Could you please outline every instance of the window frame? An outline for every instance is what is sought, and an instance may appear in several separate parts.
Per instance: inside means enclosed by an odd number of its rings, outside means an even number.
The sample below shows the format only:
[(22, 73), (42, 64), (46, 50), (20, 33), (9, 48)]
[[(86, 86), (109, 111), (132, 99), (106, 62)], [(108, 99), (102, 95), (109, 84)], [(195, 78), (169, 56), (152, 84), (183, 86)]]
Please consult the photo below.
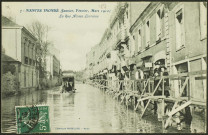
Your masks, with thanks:
[[(145, 23), (145, 41), (146, 39), (145, 47), (149, 47), (150, 45), (150, 19), (147, 19)], [(147, 22), (149, 22), (149, 26), (148, 26), (147, 25)], [(148, 29), (148, 33), (147, 32), (147, 26), (148, 27)], [(148, 36), (147, 38), (147, 34), (148, 34)], [(148, 39), (149, 41), (146, 40)], [(149, 45), (148, 43), (149, 42)]]
[[(184, 48), (185, 48), (185, 17), (184, 19), (185, 15), (184, 8), (184, 4), (180, 4), (182, 5), (177, 6), (177, 8), (175, 8), (174, 13), (175, 27), (175, 45), (176, 51), (178, 51)], [(177, 35), (176, 37), (177, 33), (176, 26), (178, 20), (177, 19), (177, 14), (181, 9), (182, 13), (182, 30), (181, 30), (183, 33), (183, 41), (182, 39), (181, 44), (179, 47), (177, 44)]]
[[(141, 25), (138, 27), (138, 38), (137, 41), (138, 41), (137, 47), (138, 49), (137, 49), (137, 52), (141, 52), (142, 51), (142, 26)], [(139, 31), (140, 31), (140, 34), (139, 34)], [(139, 40), (139, 39), (141, 39)], [(140, 41), (140, 43), (139, 42)], [(140, 37), (140, 38), (139, 38)]]
[[(156, 41), (160, 40), (162, 37), (162, 30), (163, 32), (162, 28), (163, 30), (162, 26), (164, 15), (162, 18), (162, 13), (165, 12), (164, 9), (164, 5), (160, 5), (159, 8), (158, 7), (156, 14), (155, 12), (156, 16), (156, 19), (155, 17), (156, 21)], [(159, 20), (160, 29), (158, 33), (158, 27), (157, 29), (158, 23)], [(158, 16), (158, 11), (160, 11), (160, 16)]]

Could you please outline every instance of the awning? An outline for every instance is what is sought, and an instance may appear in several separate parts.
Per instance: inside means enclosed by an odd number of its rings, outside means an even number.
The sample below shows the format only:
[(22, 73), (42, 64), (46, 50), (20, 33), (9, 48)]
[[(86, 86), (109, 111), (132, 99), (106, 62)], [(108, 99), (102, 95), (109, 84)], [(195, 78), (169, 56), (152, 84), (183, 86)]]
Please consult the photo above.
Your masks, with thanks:
[(141, 58), (142, 59), (148, 59), (152, 57), (152, 54), (150, 54), (148, 55)]
[(154, 57), (153, 63), (154, 63), (159, 60), (162, 59), (166, 59), (166, 54), (164, 50), (162, 51), (161, 51), (155, 54)]

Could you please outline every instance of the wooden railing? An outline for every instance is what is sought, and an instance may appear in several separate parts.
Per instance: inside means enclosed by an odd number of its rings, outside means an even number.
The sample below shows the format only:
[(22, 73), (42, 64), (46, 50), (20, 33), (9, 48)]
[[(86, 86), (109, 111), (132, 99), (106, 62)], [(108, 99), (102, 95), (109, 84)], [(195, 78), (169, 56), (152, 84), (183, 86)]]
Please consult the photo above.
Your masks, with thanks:
[[(126, 106), (130, 97), (134, 97), (134, 110), (136, 110), (141, 103), (146, 100), (146, 104), (143, 109), (141, 116), (142, 118), (147, 108), (151, 101), (160, 100), (160, 115), (163, 118), (167, 117), (163, 123), (165, 128), (167, 128), (170, 121), (173, 115), (178, 112), (190, 105), (194, 105), (199, 106), (206, 109), (207, 88), (206, 83), (207, 75), (205, 70), (202, 71), (190, 72), (181, 74), (177, 74), (166, 76), (161, 76), (153, 78), (144, 79), (136, 80), (98, 80), (100, 79), (93, 80), (98, 88), (105, 88), (105, 90), (109, 91), (115, 94), (114, 98), (121, 96), (121, 103), (126, 99)], [(167, 113), (165, 113), (165, 103), (169, 103), (167, 101), (174, 103), (171, 110)], [(136, 96), (138, 101), (136, 102), (135, 98)]]
[(206, 71), (202, 70), (204, 71), (191, 72), (180, 74), (175, 74), (167, 76), (161, 76), (152, 78), (136, 80), (113, 80), (95, 79), (93, 80), (95, 85), (96, 86), (100, 88), (105, 88), (109, 90), (116, 92), (120, 92), (118, 91), (124, 92), (128, 94), (134, 92), (132, 93), (137, 93), (140, 97), (140, 99), (149, 96), (163, 96), (175, 99), (179, 98), (180, 99), (184, 99), (197, 101), (204, 102), (206, 99)]

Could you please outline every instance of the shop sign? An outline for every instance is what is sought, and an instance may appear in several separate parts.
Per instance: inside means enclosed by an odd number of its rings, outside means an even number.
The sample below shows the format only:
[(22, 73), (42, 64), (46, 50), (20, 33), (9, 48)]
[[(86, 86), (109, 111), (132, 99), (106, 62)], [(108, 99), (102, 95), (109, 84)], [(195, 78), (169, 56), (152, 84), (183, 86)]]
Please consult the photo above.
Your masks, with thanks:
[(151, 62), (147, 62), (146, 64), (145, 62), (145, 67), (152, 67), (152, 63)]

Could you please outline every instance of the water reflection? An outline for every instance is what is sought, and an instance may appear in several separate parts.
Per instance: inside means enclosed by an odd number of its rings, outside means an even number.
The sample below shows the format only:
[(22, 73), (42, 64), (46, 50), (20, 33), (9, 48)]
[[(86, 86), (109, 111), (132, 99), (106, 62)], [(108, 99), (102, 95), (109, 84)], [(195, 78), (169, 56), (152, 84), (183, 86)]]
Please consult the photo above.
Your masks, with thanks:
[[(14, 133), (16, 132), (15, 117), (15, 106), (23, 105), (42, 104), (46, 104), (50, 106), (50, 114), (51, 132), (58, 133), (69, 133), (84, 132), (95, 133), (99, 132), (106, 133), (122, 133), (131, 132), (135, 133), (138, 132), (142, 133), (157, 132), (161, 133), (164, 132), (162, 128), (162, 122), (157, 121), (157, 116), (149, 115), (143, 119), (140, 119), (140, 115), (131, 109), (126, 108), (125, 106), (107, 94), (106, 94), (94, 87), (84, 84), (78, 84), (76, 87), (77, 90), (76, 93), (60, 93), (59, 88), (55, 88), (50, 90), (38, 91), (29, 91), (20, 95), (13, 96), (2, 100), (2, 128), (3, 132), (9, 132)], [(173, 128), (166, 132), (179, 132)], [(187, 130), (182, 132), (188, 132)]]

